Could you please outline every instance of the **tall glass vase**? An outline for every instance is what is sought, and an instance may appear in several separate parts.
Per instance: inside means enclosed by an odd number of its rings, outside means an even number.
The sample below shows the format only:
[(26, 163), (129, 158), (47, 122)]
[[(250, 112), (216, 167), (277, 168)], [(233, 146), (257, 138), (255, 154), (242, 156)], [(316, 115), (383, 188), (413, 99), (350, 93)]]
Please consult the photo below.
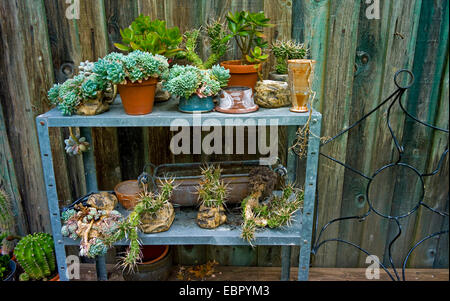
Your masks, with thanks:
[(315, 94), (312, 90), (312, 82), (314, 74), (314, 70), (316, 62), (315, 60), (301, 59), (297, 60), (288, 60), (289, 87), (291, 92), (292, 106), (290, 111), (299, 113), (303, 113), (308, 112), (308, 102), (313, 98)]

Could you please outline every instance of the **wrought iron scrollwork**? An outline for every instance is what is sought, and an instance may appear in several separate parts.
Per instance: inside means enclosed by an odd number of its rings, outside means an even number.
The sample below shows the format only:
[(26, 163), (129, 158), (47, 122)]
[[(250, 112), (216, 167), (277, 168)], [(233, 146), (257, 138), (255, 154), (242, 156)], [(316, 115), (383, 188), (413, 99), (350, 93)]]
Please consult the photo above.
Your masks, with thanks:
[[(429, 235), (417, 242), (409, 251), (403, 261), (401, 278), (392, 259), (392, 249), (395, 243), (402, 234), (402, 228), (400, 220), (414, 214), (421, 206), (435, 214), (448, 218), (449, 214), (435, 209), (428, 205), (424, 202), (425, 192), (424, 178), (433, 176), (437, 174), (441, 168), (444, 160), (448, 153), (448, 143), (435, 169), (428, 173), (423, 173), (413, 166), (402, 161), (404, 153), (404, 148), (399, 142), (391, 125), (391, 113), (394, 105), (398, 105), (404, 114), (415, 122), (423, 126), (448, 134), (449, 130), (438, 127), (427, 123), (417, 118), (407, 111), (402, 101), (402, 97), (409, 88), (413, 86), (414, 82), (414, 76), (412, 72), (408, 70), (399, 70), (394, 77), (394, 82), (397, 88), (393, 93), (373, 109), (356, 122), (326, 141), (321, 144), (322, 148), (359, 125), (370, 116), (387, 104), (388, 106), (386, 118), (387, 126), (395, 145), (395, 149), (397, 153), (397, 160), (380, 168), (372, 175), (367, 175), (353, 167), (339, 160), (321, 152), (320, 155), (338, 164), (360, 176), (368, 180), (365, 195), (368, 206), (368, 211), (360, 216), (353, 216), (336, 218), (330, 221), (322, 227), (317, 236), (317, 225), (318, 221), (316, 216), (316, 230), (315, 243), (311, 251), (313, 255), (317, 253), (320, 247), (326, 243), (335, 241), (352, 246), (369, 256), (370, 252), (358, 245), (340, 238), (334, 238), (321, 240), (323, 234), (330, 225), (346, 220), (357, 220), (363, 222), (372, 213), (394, 222), (397, 227), (398, 231), (394, 238), (389, 242), (388, 249), (388, 256), (390, 267), (394, 273), (390, 272), (387, 267), (380, 262), (377, 263), (388, 275), (393, 281), (405, 280), (405, 271), (408, 260), (413, 251), (421, 244), (430, 239), (444, 234), (448, 234), (448, 230), (437, 232)], [(409, 170), (418, 177), (422, 189), (419, 198), (419, 202), (410, 210), (394, 216), (382, 212), (376, 209), (372, 201), (369, 196), (369, 192), (375, 178), (382, 172), (395, 167), (401, 167)], [(409, 82), (405, 85), (401, 85), (400, 76), (401, 74), (409, 76)]]

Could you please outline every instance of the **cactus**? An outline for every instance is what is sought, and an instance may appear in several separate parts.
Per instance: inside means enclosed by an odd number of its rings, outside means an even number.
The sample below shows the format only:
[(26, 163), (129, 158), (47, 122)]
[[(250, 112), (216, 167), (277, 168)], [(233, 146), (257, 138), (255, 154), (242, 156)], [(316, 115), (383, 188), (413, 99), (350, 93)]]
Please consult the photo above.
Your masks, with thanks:
[(11, 206), (10, 200), (7, 194), (2, 190), (0, 190), (0, 239), (2, 254), (10, 254), (14, 248), (14, 240), (15, 236), (12, 240), (11, 237), (15, 232), (15, 226), (14, 217)]
[(16, 257), (18, 262), (24, 270), (26, 275), (20, 277), (21, 281), (28, 278), (36, 280), (46, 279), (54, 273), (56, 269), (56, 262), (53, 245), (53, 239), (50, 234), (42, 233), (34, 233), (36, 234), (31, 234), (21, 239), (14, 250), (14, 254)]

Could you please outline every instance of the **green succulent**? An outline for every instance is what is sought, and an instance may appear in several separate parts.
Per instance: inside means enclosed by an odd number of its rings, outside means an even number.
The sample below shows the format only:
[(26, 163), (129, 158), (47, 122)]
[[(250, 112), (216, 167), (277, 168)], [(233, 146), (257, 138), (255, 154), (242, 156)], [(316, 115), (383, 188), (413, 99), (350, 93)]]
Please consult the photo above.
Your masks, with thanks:
[(274, 27), (274, 25), (269, 23), (270, 19), (265, 16), (264, 12), (252, 13), (245, 11), (233, 13), (229, 12), (227, 16), (228, 23), (228, 27), (231, 33), (227, 38), (234, 38), (242, 54), (241, 61), (244, 64), (252, 64), (264, 62), (269, 57), (261, 51), (268, 47), (268, 42), (264, 40), (264, 28)]
[(307, 50), (304, 45), (291, 40), (283, 41), (277, 40), (272, 46), (272, 51), (276, 59), (276, 64), (275, 69), (278, 74), (288, 74), (288, 68), (287, 61), (294, 59), (302, 59), (307, 55)]
[(87, 73), (85, 74), (80, 74), (71, 79), (66, 80), (63, 84), (55, 84), (48, 92), (48, 98), (51, 104), (56, 105), (63, 115), (72, 115), (76, 110), (78, 106), (88, 99), (95, 99), (98, 95), (98, 93), (105, 91), (108, 85), (107, 81), (99, 75), (94, 73)]
[(125, 55), (118, 53), (111, 53), (104, 57), (94, 64), (93, 72), (97, 73), (101, 77), (106, 81), (110, 81), (114, 84), (123, 84), (128, 81), (135, 82), (145, 80), (149, 78), (157, 78), (165, 75), (168, 71), (169, 65), (166, 58), (158, 54), (154, 55), (150, 53), (137, 50)]
[(14, 253), (20, 266), (24, 269), (26, 276), (20, 276), (23, 278), (28, 278), (36, 280), (46, 279), (56, 272), (56, 261), (54, 251), (53, 239), (50, 234), (42, 233), (34, 233), (36, 234), (31, 234), (21, 239), (15, 248)]
[(204, 167), (201, 172), (202, 176), (199, 186), (197, 188), (198, 199), (207, 207), (218, 207), (224, 204), (226, 200), (228, 192), (227, 185), (221, 179), (221, 175), (222, 169), (218, 166), (214, 167), (213, 165)]
[(183, 66), (175, 65), (170, 70), (169, 74), (165, 77), (164, 88), (172, 94), (181, 97), (188, 98), (195, 94), (196, 94), (203, 98), (203, 97), (214, 96), (221, 90), (221, 88), (227, 85), (230, 76), (229, 71), (218, 65), (214, 66), (213, 69), (205, 70), (201, 70), (194, 66)]
[[(185, 40), (185, 47), (186, 59), (192, 63), (197, 67), (201, 69), (210, 69), (227, 51), (230, 38), (227, 38), (225, 24), (215, 20), (208, 24), (205, 30), (197, 29), (189, 31), (184, 34)], [(209, 46), (211, 53), (205, 62), (204, 62), (196, 52), (198, 40), (202, 35), (205, 31), (209, 41)]]
[(149, 16), (139, 15), (128, 28), (122, 29), (120, 31), (122, 38), (122, 43), (118, 43), (114, 44), (116, 48), (123, 51), (130, 52), (137, 50), (148, 52), (152, 54), (158, 54), (170, 58), (184, 54), (183, 51), (179, 46), (182, 42), (183, 38), (178, 27), (167, 28), (165, 21), (157, 20), (152, 21)]

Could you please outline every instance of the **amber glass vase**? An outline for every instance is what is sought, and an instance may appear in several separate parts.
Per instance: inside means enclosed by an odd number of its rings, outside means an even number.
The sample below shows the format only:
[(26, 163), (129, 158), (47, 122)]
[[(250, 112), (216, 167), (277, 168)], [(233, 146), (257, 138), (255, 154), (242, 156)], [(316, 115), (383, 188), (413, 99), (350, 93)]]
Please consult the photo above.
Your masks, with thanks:
[(288, 62), (289, 84), (291, 93), (292, 105), (291, 110), (292, 112), (303, 113), (308, 112), (308, 103), (314, 94), (312, 90), (312, 83), (316, 61), (312, 60), (304, 59), (300, 59), (298, 60), (289, 60)]

